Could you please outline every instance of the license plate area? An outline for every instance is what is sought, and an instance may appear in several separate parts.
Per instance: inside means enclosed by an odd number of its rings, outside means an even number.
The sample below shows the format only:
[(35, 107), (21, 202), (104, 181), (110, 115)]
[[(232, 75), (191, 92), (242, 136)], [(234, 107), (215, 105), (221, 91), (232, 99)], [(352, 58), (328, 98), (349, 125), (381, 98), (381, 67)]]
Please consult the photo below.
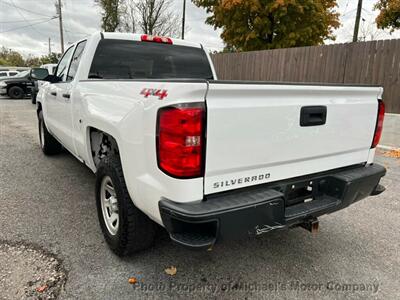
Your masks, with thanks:
[(284, 194), (285, 196), (285, 206), (290, 206), (295, 205), (300, 203), (309, 202), (315, 200), (316, 193), (315, 184), (313, 181), (306, 181), (302, 182), (297, 182), (286, 186)]

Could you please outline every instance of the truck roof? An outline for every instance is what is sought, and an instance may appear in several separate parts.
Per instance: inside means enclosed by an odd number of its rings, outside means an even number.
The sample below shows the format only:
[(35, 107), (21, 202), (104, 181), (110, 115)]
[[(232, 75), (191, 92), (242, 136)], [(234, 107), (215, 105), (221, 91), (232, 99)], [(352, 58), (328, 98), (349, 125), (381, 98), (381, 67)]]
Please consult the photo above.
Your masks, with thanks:
[[(100, 32), (100, 33), (104, 39), (117, 39), (137, 41), (141, 41), (141, 38), (143, 34), (123, 33), (113, 32)], [(176, 45), (185, 46), (189, 47), (202, 48), (202, 45), (199, 43), (190, 42), (185, 40), (173, 38), (169, 38), (171, 39), (173, 44)]]

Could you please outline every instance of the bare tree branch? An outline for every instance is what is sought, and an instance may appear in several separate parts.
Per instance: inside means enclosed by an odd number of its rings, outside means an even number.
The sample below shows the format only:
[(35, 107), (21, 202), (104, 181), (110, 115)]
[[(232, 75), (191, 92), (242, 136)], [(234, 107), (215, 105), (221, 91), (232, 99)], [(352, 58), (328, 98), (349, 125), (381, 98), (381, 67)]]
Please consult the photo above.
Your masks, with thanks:
[(103, 10), (102, 27), (105, 31), (139, 32), (151, 35), (155, 35), (176, 37), (180, 37), (181, 23), (180, 16), (173, 11), (172, 4), (172, 0), (93, 0), (101, 6)]
[(121, 15), (120, 26), (120, 31), (126, 32), (130, 32), (135, 33), (137, 29), (137, 18), (136, 5), (136, 1), (134, 0), (124, 0), (121, 6), (121, 11), (122, 11)]
[(136, 0), (136, 7), (138, 15), (138, 26), (144, 34), (178, 37), (180, 30), (180, 20), (179, 16), (174, 13), (171, 7), (173, 2), (170, 0)]

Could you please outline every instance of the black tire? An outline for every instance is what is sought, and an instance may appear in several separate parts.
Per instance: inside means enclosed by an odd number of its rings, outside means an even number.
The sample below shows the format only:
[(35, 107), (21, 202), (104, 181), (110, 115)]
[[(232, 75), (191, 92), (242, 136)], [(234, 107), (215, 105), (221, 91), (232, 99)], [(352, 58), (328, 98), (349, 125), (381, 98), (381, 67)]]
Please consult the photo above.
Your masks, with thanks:
[(62, 150), (62, 145), (49, 133), (45, 124), (42, 111), (40, 111), (38, 115), (38, 119), (39, 137), (40, 145), (42, 150), (45, 155), (54, 155), (60, 153)]
[[(104, 157), (99, 164), (96, 176), (96, 187), (95, 192), (99, 223), (106, 241), (113, 252), (119, 256), (129, 255), (148, 248), (153, 244), (156, 230), (156, 224), (151, 220), (133, 204), (132, 200), (128, 192), (123, 174), (120, 160), (118, 156)], [(101, 201), (102, 185), (103, 179), (107, 177), (111, 179), (117, 199), (119, 222), (118, 229), (114, 235), (108, 230), (103, 212)]]
[(15, 99), (22, 99), (25, 95), (24, 91), (21, 87), (15, 86), (13, 86), (8, 90), (8, 94), (10, 98)]

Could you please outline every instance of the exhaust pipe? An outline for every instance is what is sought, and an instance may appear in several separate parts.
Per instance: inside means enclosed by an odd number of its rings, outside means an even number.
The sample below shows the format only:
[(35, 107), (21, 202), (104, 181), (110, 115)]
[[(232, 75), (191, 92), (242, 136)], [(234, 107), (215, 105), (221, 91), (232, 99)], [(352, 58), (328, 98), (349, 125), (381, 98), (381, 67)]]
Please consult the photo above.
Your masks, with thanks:
[(299, 225), (303, 228), (307, 230), (313, 234), (314, 235), (316, 235), (318, 233), (319, 229), (319, 222), (317, 218), (314, 218), (310, 219)]

